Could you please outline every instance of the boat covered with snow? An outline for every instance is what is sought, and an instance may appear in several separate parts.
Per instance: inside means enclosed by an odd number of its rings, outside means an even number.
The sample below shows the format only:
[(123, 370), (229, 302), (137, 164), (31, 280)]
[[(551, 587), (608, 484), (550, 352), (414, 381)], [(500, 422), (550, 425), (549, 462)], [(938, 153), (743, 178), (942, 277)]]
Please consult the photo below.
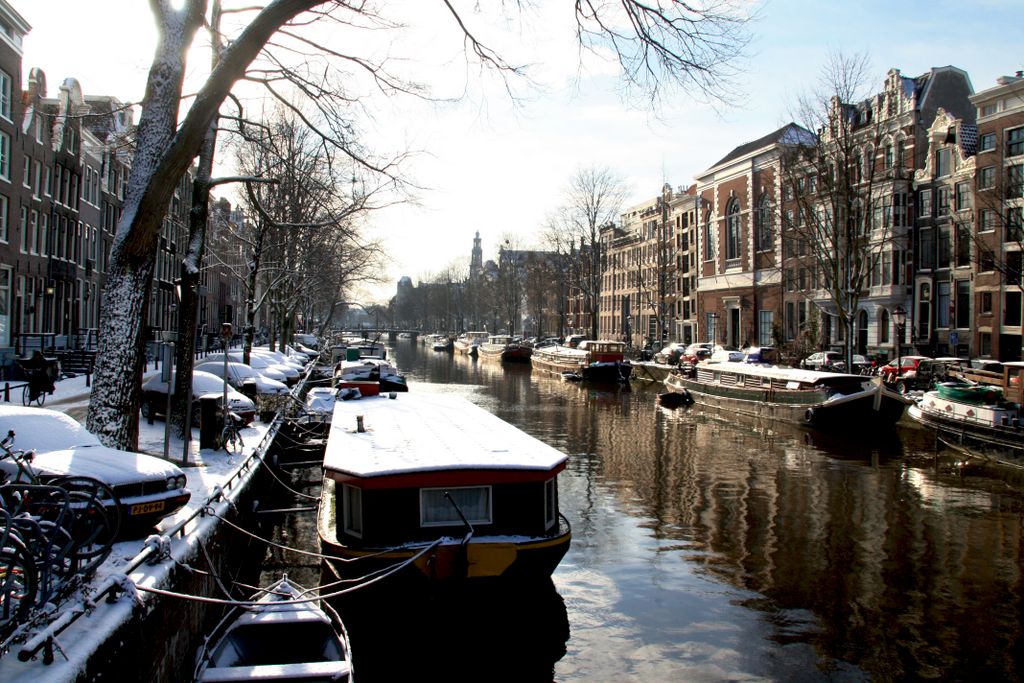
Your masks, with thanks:
[(403, 394), (394, 399), (375, 397), (336, 403), (323, 464), (324, 476), (318, 523), (326, 578), (351, 579), (393, 573), (415, 580), (472, 579), (494, 577), (522, 579), (550, 576), (568, 549), (571, 536), (568, 521), (559, 513), (557, 476), (566, 466), (567, 456), (460, 397), (443, 394)]
[(632, 374), (632, 365), (625, 357), (625, 346), (623, 342), (604, 340), (583, 340), (574, 348), (558, 345), (552, 345), (534, 349), (531, 359), (532, 366), (551, 373), (566, 376), (567, 373), (577, 379), (598, 382), (614, 383), (629, 380)]

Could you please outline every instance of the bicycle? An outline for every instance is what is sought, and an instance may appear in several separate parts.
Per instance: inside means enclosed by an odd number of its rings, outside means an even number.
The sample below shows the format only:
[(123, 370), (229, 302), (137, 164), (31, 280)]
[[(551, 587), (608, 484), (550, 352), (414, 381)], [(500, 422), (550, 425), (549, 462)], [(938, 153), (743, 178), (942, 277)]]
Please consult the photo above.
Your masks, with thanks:
[(235, 452), (236, 444), (239, 453), (244, 449), (244, 443), (239, 426), (242, 422), (241, 418), (234, 412), (229, 411), (225, 424), (221, 432), (220, 439), (220, 445), (229, 453)]
[[(11, 449), (16, 434), (10, 429), (7, 436), (0, 440), (0, 461), (11, 460), (17, 467), (17, 474), (0, 473), (0, 484), (19, 485), (31, 484), (57, 487), (66, 491), (69, 501), (69, 507), (73, 514), (70, 520), (69, 532), (76, 542), (73, 559), (88, 566), (100, 564), (109, 553), (120, 529), (121, 519), (121, 503), (118, 495), (109, 485), (93, 477), (67, 475), (45, 478), (40, 476), (31, 465), (35, 452)], [(52, 516), (56, 513), (52, 511), (43, 517), (53, 521)]]

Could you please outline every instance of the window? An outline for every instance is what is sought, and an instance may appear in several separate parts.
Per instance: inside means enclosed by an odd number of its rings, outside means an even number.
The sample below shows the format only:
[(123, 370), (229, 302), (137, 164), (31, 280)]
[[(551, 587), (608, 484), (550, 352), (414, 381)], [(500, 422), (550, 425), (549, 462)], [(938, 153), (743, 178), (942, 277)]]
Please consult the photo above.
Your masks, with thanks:
[(27, 188), (31, 187), (30, 183), (31, 181), (31, 159), (25, 155), (24, 159), (22, 185)]
[(996, 217), (997, 215), (995, 211), (991, 209), (981, 210), (979, 230), (983, 232), (992, 231), (996, 228)]
[(49, 227), (48, 215), (44, 212), (40, 217), (40, 223), (39, 238), (38, 253), (43, 256), (49, 256), (48, 251), (49, 237), (48, 233)]
[(1024, 153), (1024, 127), (1013, 129), (1006, 132), (1006, 143), (1007, 147), (1006, 156), (1014, 156)]
[(902, 169), (905, 165), (906, 147), (904, 139), (897, 140), (896, 158), (895, 162), (898, 169)]
[(715, 257), (713, 236), (713, 225), (710, 210), (705, 217), (704, 234), (704, 261), (712, 261)]
[(1019, 164), (1007, 166), (1007, 180), (1006, 197), (1011, 199), (1024, 197), (1024, 165)]
[(786, 336), (787, 340), (793, 340), (796, 336), (796, 322), (795, 307), (793, 302), (786, 302), (785, 307), (786, 329)]
[[(470, 524), (490, 524), (492, 520), (491, 501), (491, 486), (472, 486), (472, 487), (426, 488), (420, 490), (420, 525), (425, 527), (436, 526), (463, 525), (459, 510)], [(452, 500), (444, 497), (447, 491)]]
[(360, 488), (345, 484), (342, 486), (343, 522), (343, 527), (346, 533), (354, 536), (361, 537), (363, 532), (362, 505), (361, 497), (362, 491)]
[(556, 478), (548, 479), (544, 484), (544, 511), (545, 529), (549, 529), (557, 523), (557, 512), (558, 508), (557, 501), (557, 495)]
[(0, 241), (4, 242), (8, 242), (8, 199), (6, 196), (0, 195)]
[(958, 329), (966, 329), (970, 327), (970, 282), (967, 280), (956, 280), (956, 293), (955, 324)]
[(990, 151), (996, 148), (996, 133), (987, 133), (980, 136), (979, 148), (979, 152)]
[(31, 254), (38, 254), (39, 238), (38, 232), (39, 228), (38, 222), (39, 214), (34, 208), (30, 213), (29, 221), (28, 240), (28, 249)]
[(1019, 242), (1024, 241), (1024, 217), (1022, 217), (1022, 207), (1012, 207), (1007, 209), (1006, 221), (1005, 242)]
[(949, 316), (950, 310), (950, 303), (951, 287), (949, 281), (943, 282), (941, 281), (937, 283), (936, 300), (936, 315), (937, 317), (936, 324), (938, 328), (948, 328), (950, 320)]
[(760, 197), (757, 210), (755, 214), (755, 228), (756, 246), (757, 250), (762, 251), (770, 250), (772, 247), (772, 221), (770, 201), (768, 194), (764, 193)]
[(951, 261), (951, 253), (952, 249), (951, 232), (949, 225), (939, 226), (938, 234), (937, 268), (948, 268)]
[(982, 292), (980, 296), (980, 314), (992, 314), (992, 292)]
[(0, 178), (10, 181), (11, 151), (11, 137), (5, 132), (0, 131)]
[(1021, 293), (1018, 291), (1008, 291), (1004, 293), (1004, 305), (1003, 318), (1002, 322), (1004, 326), (1021, 326)]
[(970, 265), (970, 253), (971, 239), (969, 229), (962, 225), (956, 227), (955, 263), (957, 267), (965, 267)]
[(958, 182), (955, 187), (955, 207), (957, 211), (962, 211), (971, 208), (971, 200), (969, 186), (969, 182)]
[(995, 181), (995, 168), (991, 166), (980, 168), (978, 175), (978, 189), (988, 189), (994, 187)]
[(726, 258), (729, 260), (740, 258), (740, 209), (738, 200), (734, 198), (730, 202), (727, 211), (726, 225), (727, 237), (727, 249)]
[(932, 213), (932, 198), (930, 189), (925, 189), (920, 191), (918, 197), (919, 215), (922, 217), (929, 217)]
[(879, 344), (885, 344), (890, 342), (890, 317), (888, 311), (884, 309), (882, 309), (879, 321)]
[(1019, 286), (1022, 280), (1022, 252), (1018, 251), (1012, 251), (1005, 254), (1003, 278), (1004, 283)]
[(41, 164), (38, 160), (34, 160), (33, 163), (32, 185), (33, 197), (38, 199), (40, 195), (40, 189), (42, 170)]
[(949, 187), (939, 187), (936, 192), (936, 216), (944, 216), (949, 214), (950, 196), (951, 192)]
[(770, 310), (759, 310), (758, 337), (758, 342), (760, 346), (770, 346), (773, 342), (773, 323), (774, 311)]
[(995, 260), (993, 252), (991, 250), (985, 249), (981, 253), (979, 259), (979, 272), (986, 273), (995, 271)]
[(27, 228), (27, 208), (23, 206), (20, 210), (20, 221), (19, 225), (20, 229), (20, 238), (21, 242), (20, 249), (23, 254), (27, 252), (28, 237)]
[(935, 243), (934, 230), (929, 229), (920, 231), (919, 244), (919, 261), (921, 269), (932, 269), (935, 265)]
[(951, 171), (951, 151), (947, 148), (936, 151), (935, 156), (935, 177), (941, 177), (949, 175)]
[(0, 116), (9, 121), (12, 121), (12, 81), (10, 76), (4, 71), (0, 71)]

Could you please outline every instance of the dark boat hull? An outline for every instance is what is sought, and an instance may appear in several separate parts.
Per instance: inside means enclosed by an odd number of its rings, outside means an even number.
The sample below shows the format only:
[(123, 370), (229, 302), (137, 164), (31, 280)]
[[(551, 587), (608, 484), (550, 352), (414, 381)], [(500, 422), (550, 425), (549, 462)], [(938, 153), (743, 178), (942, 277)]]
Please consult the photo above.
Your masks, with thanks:
[(571, 530), (567, 520), (559, 514), (559, 528), (553, 535), (536, 537), (518, 536), (475, 537), (465, 546), (460, 539), (449, 539), (424, 552), (425, 544), (386, 548), (350, 546), (338, 540), (336, 525), (336, 484), (328, 477), (324, 477), (318, 519), (321, 553), (327, 557), (324, 563), (331, 573), (341, 579), (355, 579), (407, 563), (397, 574), (407, 580), (443, 581), (496, 578), (517, 580), (550, 577), (568, 550), (571, 539)]
[(906, 403), (900, 396), (881, 387), (876, 390), (831, 401), (825, 391), (775, 391), (759, 388), (745, 388), (704, 383), (673, 373), (664, 382), (669, 391), (688, 394), (694, 403), (701, 406), (705, 411), (725, 415), (738, 413), (768, 420), (775, 420), (829, 430), (855, 430), (867, 428), (892, 427), (902, 416)]

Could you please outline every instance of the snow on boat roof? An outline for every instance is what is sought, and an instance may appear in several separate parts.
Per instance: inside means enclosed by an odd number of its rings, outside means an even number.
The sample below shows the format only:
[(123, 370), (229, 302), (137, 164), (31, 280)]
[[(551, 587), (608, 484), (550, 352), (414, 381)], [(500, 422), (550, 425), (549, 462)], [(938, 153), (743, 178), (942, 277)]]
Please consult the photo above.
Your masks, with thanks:
[[(397, 398), (372, 397), (336, 403), (324, 459), (324, 468), (361, 477), (371, 477), (413, 472), (465, 469), (501, 469), (552, 470), (568, 458), (565, 454), (533, 437), (461, 397), (452, 395), (403, 393)], [(366, 432), (357, 432), (357, 417), (361, 414)]]
[(739, 362), (713, 362), (703, 361), (696, 365), (697, 369), (726, 371), (739, 374), (810, 383), (814, 383), (824, 380), (833, 380), (855, 378), (860, 380), (869, 381), (869, 377), (858, 375), (827, 372), (777, 366), (769, 366)]

